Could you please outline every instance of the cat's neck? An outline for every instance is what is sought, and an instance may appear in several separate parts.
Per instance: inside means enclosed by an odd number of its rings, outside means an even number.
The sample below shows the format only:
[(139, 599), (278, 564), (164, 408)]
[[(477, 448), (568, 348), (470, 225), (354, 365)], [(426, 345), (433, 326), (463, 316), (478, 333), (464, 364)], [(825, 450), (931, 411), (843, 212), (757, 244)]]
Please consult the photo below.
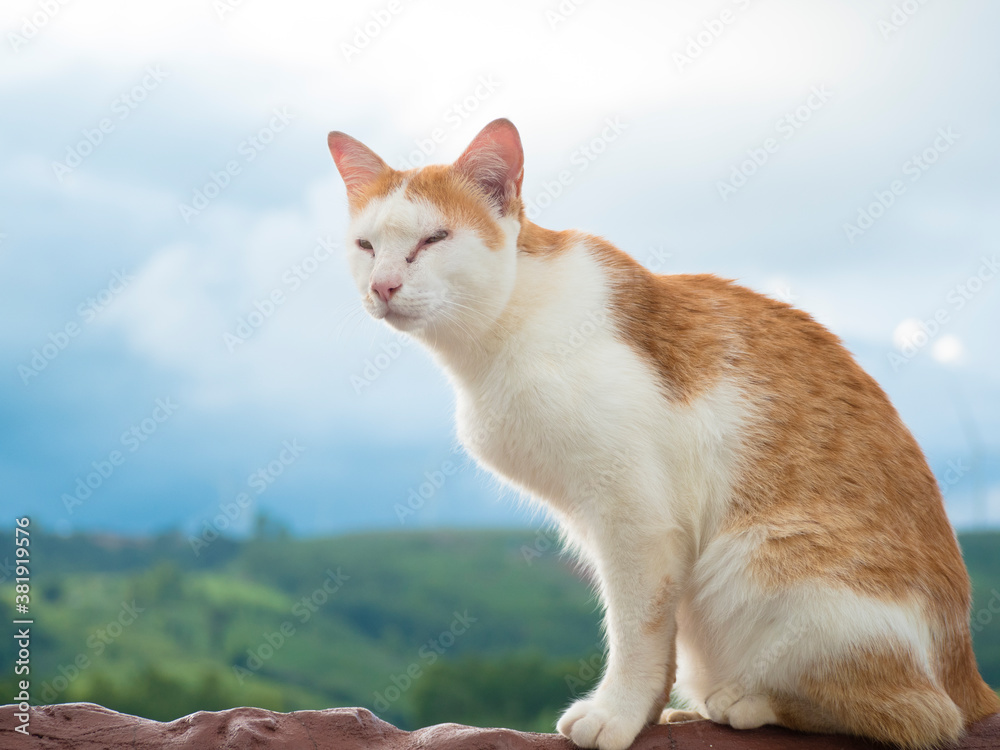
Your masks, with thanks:
[(511, 242), (516, 242), (516, 265), (511, 292), (504, 306), (498, 315), (483, 319), (479, 327), (471, 323), (451, 335), (442, 335), (432, 332), (421, 338), (448, 372), (462, 384), (471, 385), (508, 364), (511, 358), (530, 354), (533, 337), (530, 332), (544, 326), (554, 310), (573, 305), (579, 301), (566, 277), (564, 264), (557, 262), (559, 255), (575, 242), (585, 241), (585, 235), (570, 231), (558, 232), (541, 228), (524, 218), (517, 233), (512, 233)]

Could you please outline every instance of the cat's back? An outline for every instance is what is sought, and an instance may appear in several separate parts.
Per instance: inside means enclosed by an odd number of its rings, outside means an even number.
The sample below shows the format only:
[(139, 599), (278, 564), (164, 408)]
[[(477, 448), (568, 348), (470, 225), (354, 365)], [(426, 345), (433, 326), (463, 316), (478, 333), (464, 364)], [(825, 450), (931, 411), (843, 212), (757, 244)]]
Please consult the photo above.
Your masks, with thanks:
[(650, 273), (619, 251), (610, 252), (602, 247), (597, 255), (611, 272), (613, 294), (611, 302), (623, 334), (650, 360), (672, 394), (686, 400), (711, 387), (722, 377), (745, 379), (772, 397), (784, 395), (803, 401), (831, 378), (874, 398), (869, 407), (880, 410), (887, 402), (876, 382), (859, 367), (838, 337), (801, 310), (731, 281), (711, 274), (684, 274), (662, 275)]
[(665, 397), (679, 406), (696, 403), (724, 382), (750, 417), (740, 438), (742, 459), (738, 480), (733, 483), (728, 515), (720, 530), (730, 535), (751, 534), (760, 541), (757, 554), (762, 581), (775, 585), (818, 575), (832, 576), (873, 593), (897, 596), (917, 586), (946, 598), (959, 611), (967, 605), (967, 578), (935, 479), (917, 443), (876, 381), (859, 366), (838, 337), (801, 310), (714, 275), (655, 275), (609, 244), (594, 240), (591, 250), (608, 271), (612, 290), (610, 303), (620, 334), (653, 367)]
[[(839, 338), (804, 311), (728, 280), (709, 274), (658, 275), (649, 272), (624, 253), (600, 241), (592, 248), (610, 276), (610, 309), (620, 335), (651, 365), (667, 398), (679, 403), (693, 402), (723, 381), (736, 385), (756, 416), (756, 437), (780, 443), (786, 459), (816, 459), (817, 454), (799, 455), (790, 448), (810, 444), (828, 460), (849, 459), (859, 445), (874, 459), (897, 460), (908, 453), (924, 464), (922, 454), (881, 387), (854, 359)], [(933, 480), (928, 471), (922, 478)]]

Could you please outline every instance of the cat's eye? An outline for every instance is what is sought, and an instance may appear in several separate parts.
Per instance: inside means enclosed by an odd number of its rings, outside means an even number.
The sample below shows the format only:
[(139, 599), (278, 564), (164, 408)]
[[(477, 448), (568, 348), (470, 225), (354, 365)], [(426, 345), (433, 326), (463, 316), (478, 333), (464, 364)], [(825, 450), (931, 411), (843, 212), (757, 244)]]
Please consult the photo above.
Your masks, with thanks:
[(418, 253), (424, 246), (438, 242), (448, 237), (450, 233), (446, 230), (439, 230), (433, 234), (425, 237), (413, 252), (406, 259), (407, 263), (412, 263), (416, 258)]
[(373, 246), (369, 240), (359, 238), (357, 241), (359, 247), (374, 254), (374, 250)]

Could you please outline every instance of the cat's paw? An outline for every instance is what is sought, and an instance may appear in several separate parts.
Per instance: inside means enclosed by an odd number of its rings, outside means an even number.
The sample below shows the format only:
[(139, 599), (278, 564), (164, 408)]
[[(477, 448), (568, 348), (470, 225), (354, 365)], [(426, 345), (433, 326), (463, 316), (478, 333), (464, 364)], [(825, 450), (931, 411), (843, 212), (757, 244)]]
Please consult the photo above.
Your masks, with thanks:
[(557, 724), (557, 730), (580, 748), (596, 748), (600, 750), (624, 750), (629, 747), (645, 724), (645, 717), (632, 715), (598, 699), (589, 699), (576, 702), (565, 712)]
[(747, 694), (741, 687), (731, 685), (716, 691), (706, 701), (709, 717), (713, 722), (730, 725), (733, 729), (748, 729), (757, 728), (764, 725), (777, 723), (777, 718), (766, 695), (758, 694)]
[(697, 711), (676, 709), (672, 709), (668, 708), (663, 710), (658, 723), (663, 724), (703, 720), (707, 718)]
[(729, 710), (729, 725), (736, 729), (754, 729), (769, 724), (778, 724), (778, 719), (771, 706), (770, 699), (766, 695), (757, 694), (745, 696), (731, 706)]

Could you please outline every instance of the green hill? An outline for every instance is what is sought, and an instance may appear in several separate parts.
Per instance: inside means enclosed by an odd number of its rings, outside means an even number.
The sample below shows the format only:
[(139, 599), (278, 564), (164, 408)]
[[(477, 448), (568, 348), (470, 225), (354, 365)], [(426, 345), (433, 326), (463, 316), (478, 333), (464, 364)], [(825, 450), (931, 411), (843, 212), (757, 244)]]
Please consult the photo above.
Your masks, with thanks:
[[(33, 536), (33, 614), (32, 692), (35, 703), (89, 700), (120, 711), (169, 720), (196, 710), (252, 705), (281, 710), (364, 705), (402, 728), (447, 721), (550, 731), (561, 707), (591, 686), (601, 667), (599, 612), (588, 585), (571, 561), (557, 554), (552, 537), (527, 531), (440, 531), (366, 534), (303, 541), (278, 534), (243, 542), (219, 539), (195, 553), (188, 541), (175, 534), (140, 541), (107, 536)], [(1000, 684), (1000, 618), (990, 610), (1000, 610), (1000, 533), (976, 533), (960, 537), (976, 587), (973, 614), (977, 653), (984, 675), (993, 686)], [(10, 649), (0, 649), (0, 689), (11, 690), (14, 658)], [(11, 596), (4, 596), (0, 615), (12, 620)]]

